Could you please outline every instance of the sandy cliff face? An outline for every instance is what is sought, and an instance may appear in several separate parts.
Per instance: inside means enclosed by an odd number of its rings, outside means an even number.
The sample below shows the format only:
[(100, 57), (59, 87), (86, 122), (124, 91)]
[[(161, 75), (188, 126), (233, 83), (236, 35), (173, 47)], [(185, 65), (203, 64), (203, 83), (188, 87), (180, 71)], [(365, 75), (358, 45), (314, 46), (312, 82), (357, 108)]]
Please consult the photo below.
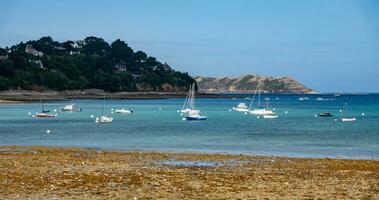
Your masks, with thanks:
[(273, 77), (267, 77), (256, 75), (245, 75), (247, 76), (233, 77), (217, 77), (219, 78), (211, 77), (203, 77), (199, 76), (195, 77), (199, 87), (199, 90), (203, 92), (252, 92), (256, 89), (258, 81), (262, 82), (261, 83), (261, 89), (263, 92), (276, 93), (310, 93), (314, 92), (312, 89), (308, 88), (297, 81), (289, 77), (281, 77), (277, 78)]

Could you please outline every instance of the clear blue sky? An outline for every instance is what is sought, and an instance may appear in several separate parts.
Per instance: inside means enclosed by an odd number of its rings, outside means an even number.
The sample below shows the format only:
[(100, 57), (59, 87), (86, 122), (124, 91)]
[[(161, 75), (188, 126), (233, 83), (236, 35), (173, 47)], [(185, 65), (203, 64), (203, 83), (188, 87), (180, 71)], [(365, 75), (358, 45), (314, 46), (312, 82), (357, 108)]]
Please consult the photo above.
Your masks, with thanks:
[(42, 0), (0, 0), (0, 46), (4, 47), (24, 41), (49, 35), (58, 40), (78, 40), (91, 35), (102, 37), (110, 42), (118, 38), (126, 41), (134, 50), (142, 50), (179, 70), (188, 72), (192, 75), (219, 76), (236, 76), (246, 74), (258, 74), (272, 76), (289, 76), (299, 80), (306, 85), (321, 92), (335, 91), (354, 92), (379, 92), (379, 0), (224, 0), (144, 0), (124, 1), (66, 0), (62, 1)]

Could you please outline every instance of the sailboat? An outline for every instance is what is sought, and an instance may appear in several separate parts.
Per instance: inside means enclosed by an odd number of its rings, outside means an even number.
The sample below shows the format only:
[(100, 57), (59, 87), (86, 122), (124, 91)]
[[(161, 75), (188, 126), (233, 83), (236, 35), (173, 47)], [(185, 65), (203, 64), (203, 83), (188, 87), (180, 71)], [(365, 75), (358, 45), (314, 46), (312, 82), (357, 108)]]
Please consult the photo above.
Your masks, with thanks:
[(50, 113), (50, 110), (45, 110), (44, 107), (43, 98), (44, 96), (42, 95), (40, 99), (41, 110), (42, 111), (37, 113), (36, 112), (35, 117), (44, 118), (50, 118), (58, 116), (56, 115), (58, 114), (54, 114)]
[[(255, 115), (271, 115), (276, 114), (273, 111), (268, 109), (268, 107), (266, 108), (262, 108), (261, 106), (261, 102), (260, 97), (261, 99), (260, 90), (260, 81), (258, 81), (257, 87), (254, 93), (254, 95), (250, 104), (249, 109), (249, 113)], [(252, 106), (257, 92), (258, 90), (258, 105), (256, 109), (251, 109)]]
[(102, 115), (100, 117), (96, 118), (95, 122), (98, 123), (111, 123), (113, 120), (113, 118), (106, 115), (105, 112), (105, 94), (103, 100)]
[(268, 103), (269, 104), (267, 100), (266, 105), (266, 111), (270, 111), (272, 112), (268, 114), (264, 114), (263, 117), (265, 119), (273, 119), (278, 118), (278, 115), (274, 112), (270, 110), (269, 109)]
[(81, 108), (77, 108), (75, 104), (74, 103), (73, 97), (71, 100), (71, 103), (66, 105), (62, 108), (61, 107), (61, 111), (66, 112), (79, 112), (83, 110)]
[(345, 101), (344, 107), (341, 113), (341, 117), (342, 115), (341, 120), (343, 122), (351, 122), (356, 121), (356, 118), (352, 117), (349, 117), (351, 118), (345, 116), (345, 114), (347, 110), (347, 104)]
[(201, 114), (200, 110), (196, 110), (195, 107), (195, 85), (194, 83), (191, 87), (191, 92), (189, 95), (190, 99), (189, 97), (188, 103), (187, 101), (189, 111), (185, 113), (186, 115), (187, 116), (183, 119), (189, 121), (193, 121), (206, 120), (207, 118), (207, 116), (201, 115)]
[(190, 87), (188, 92), (184, 103), (181, 110), (180, 109), (180, 113), (184, 114), (188, 114), (192, 109), (191, 106), (192, 98), (194, 98), (194, 96), (193, 96), (195, 92), (195, 83), (193, 83)]

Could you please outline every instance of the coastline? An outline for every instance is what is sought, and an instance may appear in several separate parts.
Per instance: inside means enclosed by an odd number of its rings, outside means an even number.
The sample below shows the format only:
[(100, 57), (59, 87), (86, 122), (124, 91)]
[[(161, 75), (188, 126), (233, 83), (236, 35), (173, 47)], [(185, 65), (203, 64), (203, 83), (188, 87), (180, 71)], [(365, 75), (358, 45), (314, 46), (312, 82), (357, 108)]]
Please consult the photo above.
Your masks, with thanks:
[(7, 199), (22, 199), (26, 198), (37, 199), (57, 198), (62, 199), (108, 199), (112, 198), (141, 199), (149, 198), (156, 199), (249, 199), (253, 198), (294, 199), (311, 199), (315, 198), (330, 199), (377, 199), (379, 195), (379, 160), (359, 160), (316, 158), (297, 158), (245, 155), (172, 152), (125, 151), (72, 148), (45, 147), (40, 146), (1, 146), (0, 151), (0, 189), (0, 197)]
[[(101, 99), (105, 96), (109, 99), (156, 99), (179, 98), (185, 98), (187, 93), (188, 92), (119, 92), (113, 93), (105, 92), (101, 90), (93, 89), (90, 89), (81, 91), (79, 90), (64, 91), (60, 92), (56, 91), (46, 91), (42, 92), (34, 91), (19, 90), (1, 91), (0, 94), (0, 104), (3, 103), (33, 102), (40, 101), (41, 96), (44, 95), (44, 100), (49, 101), (60, 101), (67, 100), (72, 98), (77, 99)], [(228, 98), (228, 96), (220, 94), (200, 93), (196, 95), (199, 98)]]

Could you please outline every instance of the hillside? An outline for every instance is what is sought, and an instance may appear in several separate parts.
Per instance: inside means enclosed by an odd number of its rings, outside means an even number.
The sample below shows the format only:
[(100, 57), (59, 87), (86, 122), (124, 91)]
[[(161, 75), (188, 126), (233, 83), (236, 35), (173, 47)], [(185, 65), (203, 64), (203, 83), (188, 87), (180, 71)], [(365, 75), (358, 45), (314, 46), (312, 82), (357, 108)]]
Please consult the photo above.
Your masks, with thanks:
[(297, 81), (291, 78), (287, 77), (273, 78), (275, 77), (266, 77), (255, 75), (245, 75), (247, 76), (233, 77), (221, 77), (217, 78), (211, 77), (203, 77), (199, 76), (195, 77), (197, 83), (200, 91), (205, 92), (254, 92), (257, 86), (258, 80), (261, 81), (261, 91), (269, 93), (310, 93), (314, 92), (313, 90), (308, 88), (301, 84)]
[(79, 41), (71, 41), (61, 42), (55, 41), (50, 37), (44, 37), (35, 41), (22, 42), (16, 45), (4, 48), (0, 48), (0, 90), (16, 89), (40, 91), (49, 90), (55, 90), (59, 91), (68, 90), (81, 90), (91, 88), (101, 89), (111, 92), (136, 91), (154, 91), (175, 92), (186, 91), (189, 85), (195, 81), (186, 73), (179, 72), (172, 69), (168, 64), (159, 62), (154, 58), (141, 51), (135, 51), (131, 48), (123, 41), (117, 40), (110, 44), (101, 38), (91, 36)]

